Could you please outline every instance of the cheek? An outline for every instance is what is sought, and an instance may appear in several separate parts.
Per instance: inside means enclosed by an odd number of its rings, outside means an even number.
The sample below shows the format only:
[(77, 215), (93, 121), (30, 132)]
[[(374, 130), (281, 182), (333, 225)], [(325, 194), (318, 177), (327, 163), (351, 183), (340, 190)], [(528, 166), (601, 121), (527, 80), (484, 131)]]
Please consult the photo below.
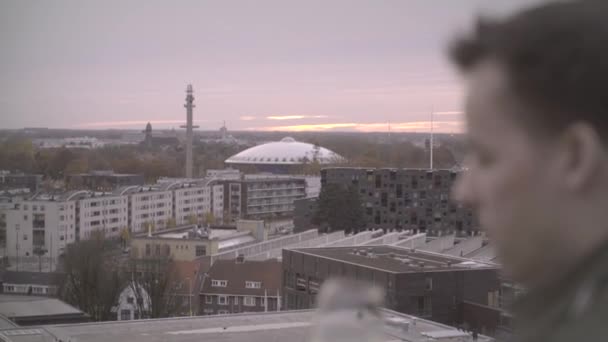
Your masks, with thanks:
[[(492, 170), (488, 170), (485, 175), (480, 177), (480, 213), (482, 220), (487, 219), (492, 220), (491, 224), (501, 226), (510, 222), (525, 214), (526, 209), (528, 206), (527, 202), (534, 187), (534, 172), (529, 165), (521, 165), (513, 163), (509, 164), (499, 165)], [(490, 229), (499, 227), (487, 227)]]

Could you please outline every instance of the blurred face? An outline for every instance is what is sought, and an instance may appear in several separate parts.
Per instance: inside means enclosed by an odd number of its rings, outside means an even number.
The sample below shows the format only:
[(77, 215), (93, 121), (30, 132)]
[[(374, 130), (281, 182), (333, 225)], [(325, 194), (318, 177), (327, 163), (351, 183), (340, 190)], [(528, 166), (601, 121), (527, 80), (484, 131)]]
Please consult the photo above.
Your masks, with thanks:
[(479, 66), (470, 73), (466, 106), (466, 115), (470, 152), (467, 159), (468, 171), (463, 174), (455, 186), (454, 192), (457, 199), (474, 207), (479, 215), (480, 223), (496, 246), (499, 258), (503, 265), (503, 270), (515, 280), (527, 284), (551, 262), (551, 251), (559, 238), (550, 232), (559, 222), (556, 213), (559, 196), (556, 184), (560, 180), (553, 171), (554, 151), (549, 140), (532, 136), (516, 118), (527, 111), (510, 93), (502, 70), (496, 63), (487, 62)]

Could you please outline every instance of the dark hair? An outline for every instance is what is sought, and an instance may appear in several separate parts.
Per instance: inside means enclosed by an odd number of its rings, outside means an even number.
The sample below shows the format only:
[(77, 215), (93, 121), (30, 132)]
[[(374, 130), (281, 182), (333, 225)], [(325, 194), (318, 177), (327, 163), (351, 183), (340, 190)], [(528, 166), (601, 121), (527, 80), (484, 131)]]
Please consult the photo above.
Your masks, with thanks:
[(582, 121), (590, 123), (604, 140), (608, 140), (608, 0), (581, 0), (583, 1), (553, 2), (523, 11), (507, 19), (494, 21), (481, 18), (472, 35), (456, 40), (450, 47), (450, 58), (464, 73), (473, 69), (481, 62), (487, 60), (496, 61), (505, 70), (510, 90), (525, 104), (533, 109), (533, 114), (521, 118), (526, 125), (546, 133), (558, 133), (573, 122)]

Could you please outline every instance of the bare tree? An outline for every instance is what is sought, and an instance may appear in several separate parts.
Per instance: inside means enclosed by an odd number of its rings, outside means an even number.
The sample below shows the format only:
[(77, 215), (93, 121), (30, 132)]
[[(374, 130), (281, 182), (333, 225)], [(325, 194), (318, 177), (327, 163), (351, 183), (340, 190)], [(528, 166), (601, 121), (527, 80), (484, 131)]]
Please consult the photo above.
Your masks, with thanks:
[(79, 308), (91, 316), (92, 320), (99, 321), (110, 320), (115, 318), (112, 308), (116, 305), (121, 291), (124, 286), (124, 281), (121, 275), (119, 263), (120, 249), (103, 239), (102, 235), (96, 235), (91, 239), (82, 241), (69, 245), (63, 261), (64, 270), (67, 276), (65, 284), (61, 295), (65, 301)]
[(175, 277), (175, 274), (171, 258), (161, 253), (148, 257), (130, 260), (130, 269), (132, 280), (130, 285), (135, 297), (135, 302), (139, 311), (143, 317), (152, 318), (169, 317), (173, 315), (177, 312), (178, 304), (175, 296), (172, 290), (172, 283)]

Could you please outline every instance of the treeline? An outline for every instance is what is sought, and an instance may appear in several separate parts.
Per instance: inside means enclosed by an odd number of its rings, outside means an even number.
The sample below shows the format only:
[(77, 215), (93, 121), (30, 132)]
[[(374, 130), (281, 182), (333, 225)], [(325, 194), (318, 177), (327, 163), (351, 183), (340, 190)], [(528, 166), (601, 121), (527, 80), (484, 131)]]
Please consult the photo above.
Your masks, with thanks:
[[(29, 139), (17, 136), (6, 139), (0, 145), (0, 170), (6, 170), (18, 172), (42, 174), (46, 180), (63, 180), (65, 176), (71, 174), (88, 172), (92, 170), (112, 170), (118, 173), (132, 173), (143, 174), (147, 182), (153, 182), (160, 177), (180, 177), (184, 176), (185, 152), (180, 148), (147, 148), (137, 145), (110, 146), (92, 150), (84, 149), (53, 148), (43, 149), (35, 147)], [(209, 143), (202, 145), (196, 145), (194, 151), (194, 169), (203, 172), (208, 169), (223, 168), (223, 161), (232, 155), (239, 152), (239, 147), (216, 143)]]
[[(109, 146), (97, 149), (72, 149), (62, 148), (40, 149), (34, 146), (28, 138), (17, 135), (6, 138), (0, 145), (0, 169), (20, 172), (43, 174), (46, 180), (63, 180), (66, 175), (94, 170), (113, 170), (118, 173), (134, 173), (143, 174), (147, 182), (153, 182), (160, 177), (180, 177), (184, 175), (185, 151), (181, 147), (149, 148), (138, 145)], [(373, 140), (364, 135), (320, 134), (307, 136), (301, 140), (330, 149), (343, 156), (349, 161), (346, 166), (371, 167), (419, 168), (428, 167), (430, 158), (428, 149), (403, 140), (390, 142)], [(194, 146), (194, 171), (202, 175), (206, 170), (223, 168), (226, 159), (248, 147), (220, 143), (208, 142)], [(434, 164), (436, 168), (450, 168), (457, 165), (463, 154), (463, 143), (457, 139), (443, 141), (434, 151)], [(301, 170), (296, 171), (312, 174), (317, 173), (321, 166), (317, 165), (308, 165)]]

